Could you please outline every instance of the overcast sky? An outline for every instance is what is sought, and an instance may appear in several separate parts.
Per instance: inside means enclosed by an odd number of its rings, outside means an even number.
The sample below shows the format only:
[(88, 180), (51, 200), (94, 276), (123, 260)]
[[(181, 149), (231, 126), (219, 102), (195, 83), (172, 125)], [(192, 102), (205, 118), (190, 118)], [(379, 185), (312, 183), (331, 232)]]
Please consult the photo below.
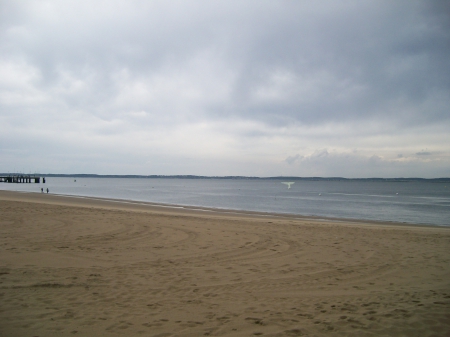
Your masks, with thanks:
[(0, 0), (0, 172), (15, 171), (49, 173), (241, 175), (264, 176), (421, 177), (450, 177), (450, 2), (426, 0), (320, 1), (281, 0), (171, 1), (118, 0), (104, 1), (16, 1)]

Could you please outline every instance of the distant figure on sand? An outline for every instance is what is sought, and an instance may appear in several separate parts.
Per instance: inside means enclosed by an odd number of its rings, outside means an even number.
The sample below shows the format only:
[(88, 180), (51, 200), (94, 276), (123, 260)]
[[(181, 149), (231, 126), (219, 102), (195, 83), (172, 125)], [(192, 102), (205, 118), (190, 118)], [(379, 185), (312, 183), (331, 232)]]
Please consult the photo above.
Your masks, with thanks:
[(41, 188), (41, 193), (43, 193), (43, 188)]
[(48, 195), (49, 192), (49, 189), (47, 187), (46, 191)]

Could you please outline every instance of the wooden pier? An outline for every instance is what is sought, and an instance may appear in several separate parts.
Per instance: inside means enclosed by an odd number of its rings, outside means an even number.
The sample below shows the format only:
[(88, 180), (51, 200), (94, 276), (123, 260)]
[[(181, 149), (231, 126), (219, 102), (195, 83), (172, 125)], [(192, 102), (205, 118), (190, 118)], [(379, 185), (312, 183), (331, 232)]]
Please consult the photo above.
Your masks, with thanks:
[[(0, 176), (0, 182), (13, 183), (40, 183), (40, 177), (35, 175), (15, 174), (13, 175)], [(45, 178), (43, 178), (43, 182), (45, 183)]]

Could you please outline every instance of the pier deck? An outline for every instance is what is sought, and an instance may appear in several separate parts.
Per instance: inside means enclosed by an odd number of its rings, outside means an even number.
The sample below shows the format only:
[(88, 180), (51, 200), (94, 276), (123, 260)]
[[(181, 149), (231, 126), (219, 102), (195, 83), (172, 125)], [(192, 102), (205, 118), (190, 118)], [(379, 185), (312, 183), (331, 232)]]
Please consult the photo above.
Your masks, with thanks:
[[(40, 183), (40, 177), (35, 175), (15, 174), (11, 174), (13, 175), (6, 175), (0, 176), (0, 182), (13, 183)], [(45, 183), (45, 179), (44, 177), (44, 181)]]

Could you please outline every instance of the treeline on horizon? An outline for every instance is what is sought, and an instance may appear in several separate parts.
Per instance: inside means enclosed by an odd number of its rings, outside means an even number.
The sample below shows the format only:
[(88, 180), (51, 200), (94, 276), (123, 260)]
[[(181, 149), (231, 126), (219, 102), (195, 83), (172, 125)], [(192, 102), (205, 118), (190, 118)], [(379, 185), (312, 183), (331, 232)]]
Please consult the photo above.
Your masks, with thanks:
[[(379, 181), (402, 182), (419, 181), (442, 182), (450, 182), (450, 177), (446, 178), (419, 178), (415, 177), (407, 178), (375, 178), (377, 177), (369, 178), (355, 178), (333, 177), (307, 177), (285, 176), (264, 177), (242, 176), (208, 176), (186, 175), (112, 175), (90, 174), (44, 174), (34, 173), (29, 175), (47, 177), (87, 178), (146, 178), (153, 179), (151, 178), (176, 179), (230, 179), (253, 180), (291, 180), (296, 181), (300, 180), (305, 181)], [(0, 176), (21, 175), (25, 175), (22, 173), (0, 173)]]

